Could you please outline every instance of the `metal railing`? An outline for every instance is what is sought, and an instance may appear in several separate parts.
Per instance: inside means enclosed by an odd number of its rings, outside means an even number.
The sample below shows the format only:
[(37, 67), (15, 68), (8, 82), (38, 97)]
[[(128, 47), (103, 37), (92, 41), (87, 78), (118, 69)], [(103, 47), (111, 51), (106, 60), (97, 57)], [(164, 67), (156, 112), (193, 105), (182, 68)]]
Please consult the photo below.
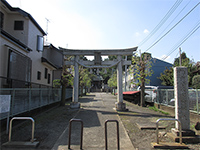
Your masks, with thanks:
[(80, 140), (80, 150), (82, 150), (83, 136), (83, 121), (80, 119), (71, 119), (69, 125), (69, 131), (68, 144), (68, 149), (72, 149), (70, 148), (71, 144), (71, 134), (72, 122), (80, 122), (81, 124), (81, 133), (80, 137), (81, 135)]
[[(0, 90), (0, 95), (11, 95), (11, 99), (10, 114), (11, 117), (15, 115), (16, 115), (38, 108), (51, 104), (58, 102), (61, 100), (61, 89), (55, 88), (2, 88)], [(3, 119), (7, 118), (7, 113), (1, 113), (0, 116), (0, 120)]]
[[(153, 100), (153, 102), (165, 105), (171, 106), (175, 106), (175, 102), (174, 89), (166, 89), (150, 90), (148, 88), (147, 92), (151, 94), (145, 96), (146, 100), (147, 99), (149, 98)], [(199, 114), (200, 112), (200, 89), (190, 89), (188, 90), (189, 102), (189, 107), (190, 111), (195, 112)], [(152, 94), (153, 93), (155, 94)]]
[(34, 142), (34, 137), (35, 123), (34, 119), (30, 117), (15, 117), (10, 120), (9, 134), (9, 142), (11, 142), (12, 127), (12, 124), (13, 120), (31, 120), (32, 122), (32, 133), (31, 142)]
[(182, 143), (182, 129), (180, 120), (171, 118), (160, 118), (162, 119), (158, 119), (156, 122), (156, 140), (158, 145), (159, 143), (158, 130), (158, 123), (161, 121), (177, 121), (179, 124), (179, 135), (180, 141), (179, 139), (181, 145)]
[(105, 149), (107, 150), (108, 148), (108, 144), (107, 140), (108, 142), (107, 138), (108, 140), (107, 135), (107, 123), (110, 122), (116, 122), (117, 138), (117, 149), (120, 150), (120, 146), (119, 137), (119, 124), (117, 120), (106, 120), (105, 123)]

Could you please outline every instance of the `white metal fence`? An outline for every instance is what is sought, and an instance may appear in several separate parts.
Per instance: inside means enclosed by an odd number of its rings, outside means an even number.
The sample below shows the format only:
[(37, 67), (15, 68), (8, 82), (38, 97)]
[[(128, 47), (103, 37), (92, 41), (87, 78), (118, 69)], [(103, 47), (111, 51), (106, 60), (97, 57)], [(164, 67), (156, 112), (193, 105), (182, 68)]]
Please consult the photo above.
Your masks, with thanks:
[[(148, 102), (152, 102), (161, 104), (171, 106), (175, 106), (175, 102), (174, 89), (145, 89), (145, 93), (146, 93), (145, 97), (145, 101)], [(199, 115), (200, 111), (200, 89), (190, 89), (188, 90), (189, 98), (189, 107), (190, 111), (197, 112)], [(137, 91), (137, 89), (130, 89), (126, 91)]]
[[(11, 95), (10, 114), (10, 116), (12, 116), (20, 114), (31, 110), (45, 106), (59, 101), (61, 100), (61, 89), (55, 88), (6, 88), (2, 89), (1, 87), (0, 91), (0, 95)], [(7, 117), (7, 113), (0, 113), (0, 120), (3, 119), (5, 119)]]
[[(150, 98), (154, 100), (154, 102), (166, 105), (174, 106), (175, 104), (175, 102), (174, 89), (165, 89), (163, 90), (159, 89), (157, 90), (148, 90), (150, 95), (149, 95), (145, 98)], [(200, 89), (196, 90), (198, 89), (190, 89), (188, 90), (189, 100), (189, 107), (190, 111), (194, 111), (198, 113), (199, 113), (200, 105)]]

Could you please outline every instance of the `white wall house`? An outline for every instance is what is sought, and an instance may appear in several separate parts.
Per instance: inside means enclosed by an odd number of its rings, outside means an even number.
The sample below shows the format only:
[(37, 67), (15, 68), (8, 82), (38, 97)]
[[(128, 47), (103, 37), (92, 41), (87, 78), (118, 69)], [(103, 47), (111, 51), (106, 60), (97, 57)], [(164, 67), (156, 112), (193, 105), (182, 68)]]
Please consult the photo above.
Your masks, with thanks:
[(53, 70), (57, 69), (55, 66), (47, 62), (49, 61), (44, 62), (42, 58), (43, 56), (43, 46), (44, 40), (43, 38), (46, 34), (32, 16), (28, 13), (19, 8), (14, 8), (8, 4), (5, 0), (0, 0), (0, 31), (1, 29), (0, 38), (0, 88), (13, 87), (52, 87), (52, 76)]

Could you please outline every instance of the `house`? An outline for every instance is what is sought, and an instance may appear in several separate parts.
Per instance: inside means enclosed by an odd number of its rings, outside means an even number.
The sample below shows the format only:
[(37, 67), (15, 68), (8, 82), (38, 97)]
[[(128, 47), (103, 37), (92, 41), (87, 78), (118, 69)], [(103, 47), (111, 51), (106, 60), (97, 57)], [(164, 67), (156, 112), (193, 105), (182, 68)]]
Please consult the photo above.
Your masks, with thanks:
[[(156, 58), (152, 58), (151, 56), (151, 67), (152, 65), (151, 69), (153, 72), (153, 74), (149, 77), (148, 75), (147, 79), (151, 80), (150, 81), (149, 83), (146, 83), (146, 85), (153, 86), (161, 86), (161, 82), (163, 82), (157, 77), (160, 77), (161, 72), (162, 74), (166, 68), (166, 67), (169, 68), (173, 66), (173, 64), (160, 60)], [(127, 83), (126, 90), (133, 90), (137, 88), (136, 84), (133, 84), (132, 82), (134, 79), (133, 75), (128, 71), (127, 72), (127, 81), (126, 81)], [(123, 85), (125, 85), (125, 77), (123, 77)]]
[[(49, 50), (49, 48), (44, 48), (44, 37), (46, 34), (40, 26), (30, 14), (19, 8), (13, 8), (9, 3), (4, 0), (0, 0), (0, 31), (1, 29), (0, 38), (0, 88), (15, 88), (36, 87), (34, 88), (43, 87), (52, 87), (53, 72), (62, 66), (60, 62), (58, 63), (53, 61), (52, 54), (54, 50)], [(62, 59), (59, 60), (62, 62)]]
[(151, 69), (153, 70), (153, 74), (149, 77), (146, 78), (150, 80), (150, 83), (147, 85), (156, 86), (161, 86), (161, 82), (163, 82), (159, 79), (157, 78), (160, 77), (160, 74), (165, 72), (163, 71), (167, 69), (166, 68), (174, 67), (173, 66), (173, 64), (167, 62), (156, 58), (152, 58), (151, 60), (152, 64), (152, 68)]
[(64, 58), (63, 56), (63, 52), (54, 46), (55, 45), (50, 44), (46, 44), (45, 43), (44, 48), (43, 54), (41, 60), (42, 58), (42, 63), (50, 67), (48, 68), (51, 68), (52, 72), (51, 71), (52, 76), (52, 80), (57, 79), (61, 79), (62, 74), (63, 58)]

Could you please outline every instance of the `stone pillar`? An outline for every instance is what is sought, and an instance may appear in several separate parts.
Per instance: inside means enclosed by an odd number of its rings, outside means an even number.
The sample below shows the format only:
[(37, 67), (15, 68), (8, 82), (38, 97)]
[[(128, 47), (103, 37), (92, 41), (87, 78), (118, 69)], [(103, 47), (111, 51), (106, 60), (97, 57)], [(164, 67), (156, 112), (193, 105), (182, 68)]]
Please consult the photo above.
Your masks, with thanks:
[(117, 68), (117, 101), (115, 105), (116, 105), (116, 109), (119, 110), (126, 110), (126, 106), (124, 102), (123, 104), (123, 92), (122, 87), (123, 89), (122, 78), (122, 56), (120, 55), (119, 54), (117, 58), (119, 62)]
[[(189, 105), (188, 88), (188, 76), (187, 67), (175, 67), (174, 70), (174, 85), (175, 91), (174, 89), (175, 101), (175, 118), (180, 120), (181, 122), (182, 130), (190, 130), (190, 120)], [(177, 122), (176, 124), (176, 128), (179, 129), (179, 126)]]
[[(195, 135), (195, 131), (191, 130), (190, 129), (190, 118), (189, 105), (188, 86), (188, 76), (187, 67), (175, 67), (174, 70), (174, 85), (175, 91), (174, 89), (175, 101), (175, 118), (179, 120), (180, 120), (182, 128), (182, 141), (185, 143), (199, 143), (200, 139), (200, 137)], [(179, 132), (180, 128), (177, 122), (176, 121), (175, 128), (171, 128), (172, 134), (169, 133), (169, 136), (176, 142), (180, 141), (179, 140)]]
[(79, 92), (79, 67), (77, 61), (78, 63), (79, 56), (77, 55), (75, 56), (74, 67), (74, 73), (75, 71), (74, 76), (73, 92), (72, 103), (70, 105), (71, 108), (80, 108), (80, 103), (78, 102)]

